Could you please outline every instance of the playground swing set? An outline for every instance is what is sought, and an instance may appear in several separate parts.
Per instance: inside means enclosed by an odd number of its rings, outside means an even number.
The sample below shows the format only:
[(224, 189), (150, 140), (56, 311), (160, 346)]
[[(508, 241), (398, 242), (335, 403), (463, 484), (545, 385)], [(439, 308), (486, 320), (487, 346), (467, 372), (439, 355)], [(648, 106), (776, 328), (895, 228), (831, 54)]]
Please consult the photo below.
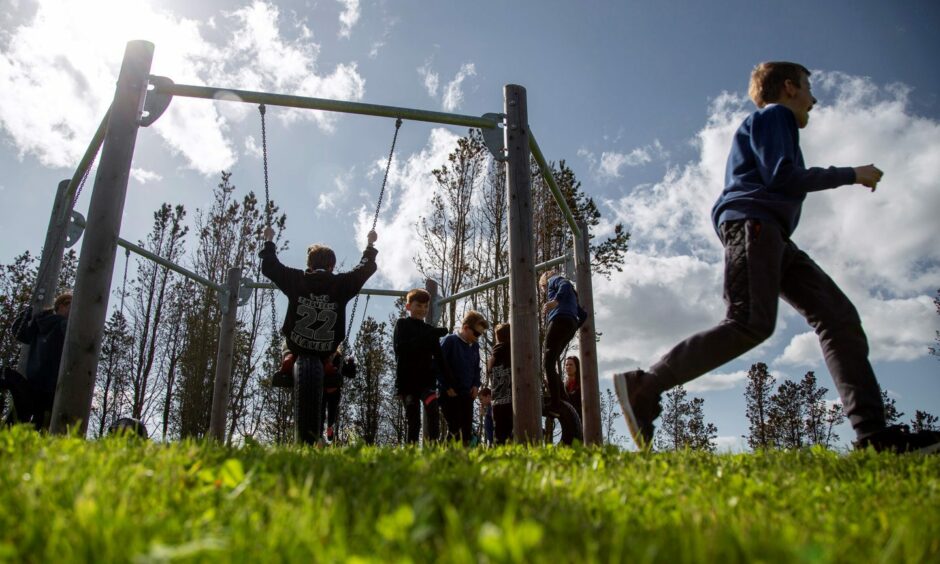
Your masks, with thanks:
[[(270, 226), (272, 209), (268, 179), (266, 105), (311, 109), (396, 118), (396, 126), (371, 228), (375, 230), (402, 119), (480, 128), (485, 144), (497, 162), (505, 163), (508, 200), (510, 275), (440, 298), (434, 280), (425, 281), (432, 298), (429, 322), (437, 324), (444, 305), (508, 282), (511, 302), (512, 382), (515, 441), (529, 442), (558, 439), (566, 444), (580, 438), (587, 444), (602, 444), (588, 228), (574, 219), (528, 126), (525, 88), (517, 85), (504, 86), (504, 113), (488, 113), (480, 117), (389, 106), (230, 89), (175, 84), (169, 78), (149, 75), (155, 45), (138, 39), (127, 43), (113, 101), (71, 179), (59, 183), (32, 298), (34, 309), (50, 306), (65, 249), (83, 238), (51, 423), (52, 433), (68, 433), (73, 427), (85, 434), (91, 407), (117, 245), (217, 291), (222, 313), (209, 432), (210, 437), (224, 442), (226, 411), (230, 391), (237, 307), (248, 302), (255, 288), (269, 290), (273, 330), (277, 323), (273, 284), (254, 282), (242, 277), (240, 266), (228, 269), (225, 285), (215, 283), (117, 236), (119, 232), (138, 128), (153, 125), (176, 96), (260, 104), (265, 190), (265, 218)], [(535, 265), (529, 157), (534, 157), (573, 234), (574, 277), (582, 301), (590, 316), (579, 332), (583, 425), (570, 405), (561, 414), (543, 411), (536, 271), (569, 262), (569, 254)], [(72, 210), (100, 148), (101, 156), (86, 219)], [(407, 291), (362, 288), (361, 294), (400, 297)], [(350, 351), (348, 341), (359, 298), (357, 294), (344, 340), (344, 351)]]

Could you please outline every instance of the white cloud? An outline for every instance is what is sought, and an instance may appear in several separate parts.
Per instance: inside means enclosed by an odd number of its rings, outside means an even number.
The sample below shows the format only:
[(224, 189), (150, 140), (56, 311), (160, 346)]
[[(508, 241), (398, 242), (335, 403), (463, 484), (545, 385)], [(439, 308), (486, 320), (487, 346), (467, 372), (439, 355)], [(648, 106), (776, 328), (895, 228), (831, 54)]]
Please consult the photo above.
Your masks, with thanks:
[[(936, 246), (936, 210), (940, 209), (940, 190), (936, 190), (936, 171), (940, 169), (940, 123), (911, 113), (904, 86), (879, 87), (867, 79), (836, 73), (815, 72), (816, 95), (822, 101), (812, 112), (809, 126), (800, 136), (808, 166), (859, 166), (873, 161), (886, 175), (875, 194), (857, 185), (808, 195), (801, 222), (793, 238), (839, 285), (860, 311), (869, 340), (872, 360), (911, 360), (926, 355), (926, 342), (935, 330), (936, 316), (931, 299), (940, 278), (940, 246)], [(604, 333), (597, 352), (603, 370), (614, 371), (648, 366), (683, 338), (716, 324), (725, 314), (722, 300), (723, 252), (712, 225), (709, 212), (722, 187), (729, 140), (750, 109), (744, 96), (724, 93), (712, 101), (707, 122), (695, 138), (699, 158), (680, 166), (670, 167), (659, 182), (636, 186), (628, 196), (605, 202), (613, 212), (611, 222), (622, 221), (631, 232), (631, 248), (623, 273), (615, 274), (610, 281), (595, 279), (598, 329)], [(808, 327), (797, 313), (782, 302), (776, 334), (743, 360), (773, 360), (783, 366), (824, 367), (815, 333), (801, 329), (794, 337), (792, 327)], [(739, 380), (743, 373), (709, 375), (686, 386), (707, 389)], [(593, 157), (586, 149), (581, 156)]]
[(339, 36), (347, 38), (350, 37), (352, 28), (358, 21), (360, 17), (360, 13), (359, 0), (338, 0), (344, 7), (344, 8), (339, 17), (341, 25)]
[(720, 453), (739, 453), (748, 452), (749, 450), (746, 439), (739, 436), (719, 436), (715, 438), (716, 446), (716, 451)]
[[(431, 171), (447, 162), (447, 156), (456, 146), (458, 136), (445, 128), (433, 128), (430, 133), (427, 144), (420, 151), (400, 160), (394, 159), (390, 168), (387, 187), (387, 200), (379, 219), (376, 230), (379, 236), (376, 246), (380, 251), (379, 274), (388, 281), (390, 287), (399, 288), (423, 287), (423, 281), (413, 261), (415, 250), (421, 247), (414, 225), (428, 210), (427, 206), (413, 204), (428, 201), (427, 195), (436, 190), (436, 183)], [(363, 207), (358, 214), (356, 222), (357, 240), (364, 240), (370, 227), (374, 210)], [(383, 174), (387, 157), (376, 157), (375, 168), (378, 174)]]
[(335, 190), (328, 192), (321, 192), (318, 197), (318, 202), (317, 209), (320, 211), (327, 211), (336, 209), (340, 201), (349, 193), (351, 184), (356, 170), (353, 168), (345, 172), (334, 178), (334, 182)]
[(636, 148), (629, 152), (609, 151), (603, 151), (598, 159), (594, 153), (583, 148), (578, 150), (578, 155), (586, 159), (593, 176), (600, 180), (607, 181), (622, 178), (621, 170), (625, 168), (641, 166), (666, 157), (668, 153), (664, 150), (660, 142), (656, 140), (650, 145)]
[(429, 96), (436, 98), (439, 86), (439, 75), (436, 73), (430, 70), (430, 63), (427, 63), (417, 69), (423, 80), (423, 84)]
[[(354, 63), (342, 63), (323, 75), (315, 70), (320, 47), (307, 39), (289, 40), (281, 34), (281, 26), (291, 26), (273, 5), (257, 0), (206, 24), (186, 19), (152, 7), (144, 0), (104, 0), (92, 4), (55, 0), (39, 0), (33, 18), (0, 38), (0, 86), (6, 97), (0, 108), (0, 128), (7, 132), (22, 158), (29, 155), (48, 167), (72, 167), (78, 161), (111, 101), (125, 42), (145, 36), (156, 44), (152, 73), (171, 77), (176, 82), (278, 92), (357, 101), (364, 95), (364, 82)], [(254, 114), (253, 108), (225, 102), (178, 100), (174, 101), (152, 129), (194, 169), (208, 175), (231, 167), (237, 158), (229, 133), (232, 124)], [(276, 114), (285, 122), (303, 119), (315, 121), (325, 132), (335, 128), (336, 115), (287, 109)], [(222, 40), (208, 40), (203, 32), (209, 30)]]
[(469, 77), (476, 75), (475, 66), (472, 62), (462, 65), (453, 80), (448, 83), (444, 88), (442, 99), (443, 108), (448, 112), (452, 112), (460, 108), (463, 102), (463, 94), (462, 85), (464, 80)]
[(131, 175), (138, 183), (143, 184), (153, 181), (159, 181), (163, 179), (162, 175), (152, 171), (138, 168), (132, 168), (130, 172)]
[(733, 389), (746, 382), (748, 371), (736, 371), (729, 373), (710, 373), (683, 385), (689, 393), (697, 393), (722, 390)]

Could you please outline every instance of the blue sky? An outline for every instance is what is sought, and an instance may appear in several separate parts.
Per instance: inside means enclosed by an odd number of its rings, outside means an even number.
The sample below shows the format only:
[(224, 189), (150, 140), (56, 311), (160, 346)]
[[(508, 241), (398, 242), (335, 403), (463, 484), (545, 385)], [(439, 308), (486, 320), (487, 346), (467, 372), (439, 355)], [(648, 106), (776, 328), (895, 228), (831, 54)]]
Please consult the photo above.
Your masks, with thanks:
[[(721, 319), (721, 249), (708, 222), (708, 210), (719, 192), (731, 133), (752, 107), (745, 97), (749, 71), (759, 60), (795, 60), (814, 70), (814, 92), (820, 101), (801, 140), (808, 165), (851, 166), (874, 163), (887, 173), (876, 194), (853, 186), (810, 196), (794, 240), (831, 274), (858, 306), (867, 330), (879, 379), (909, 418), (917, 408), (940, 414), (940, 363), (926, 352), (940, 321), (930, 302), (940, 284), (937, 212), (940, 208), (940, 74), (936, 70), (940, 8), (935, 2), (790, 2), (764, 6), (751, 2), (410, 2), (330, 0), (288, 2), (141, 0), (112, 1), (8, 0), (0, 21), (0, 171), (0, 195), (8, 212), (0, 216), (0, 261), (6, 262), (24, 250), (39, 251), (57, 181), (70, 176), (110, 100), (126, 40), (143, 38), (156, 43), (153, 71), (179, 82), (333, 98), (477, 115), (502, 111), (502, 85), (517, 83), (528, 89), (530, 124), (548, 160), (566, 159), (608, 220), (600, 232), (623, 220), (634, 235), (625, 271), (609, 280), (595, 278), (602, 384), (608, 387), (611, 372), (648, 365), (678, 340)], [(289, 212), (285, 261), (300, 263), (307, 242), (327, 241), (350, 263), (363, 243), (394, 126), (388, 119), (270, 109), (268, 126), (272, 195)], [(142, 238), (160, 202), (184, 203), (190, 211), (207, 206), (220, 169), (231, 170), (240, 192), (263, 191), (258, 113), (253, 105), (178, 99), (153, 127), (140, 130), (122, 230), (125, 240)], [(380, 270), (369, 286), (405, 289), (420, 282), (411, 260), (415, 220), (433, 183), (429, 173), (448, 153), (463, 129), (405, 122), (379, 226)], [(742, 374), (752, 362), (766, 361), (775, 375), (795, 379), (814, 369), (825, 387), (833, 388), (808, 325), (784, 304), (774, 337), (756, 350), (690, 385), (691, 393), (705, 398), (706, 417), (717, 424), (723, 446), (734, 447), (745, 430)], [(382, 301), (374, 299), (369, 311), (384, 318)], [(89, 187), (76, 208), (88, 209)]]

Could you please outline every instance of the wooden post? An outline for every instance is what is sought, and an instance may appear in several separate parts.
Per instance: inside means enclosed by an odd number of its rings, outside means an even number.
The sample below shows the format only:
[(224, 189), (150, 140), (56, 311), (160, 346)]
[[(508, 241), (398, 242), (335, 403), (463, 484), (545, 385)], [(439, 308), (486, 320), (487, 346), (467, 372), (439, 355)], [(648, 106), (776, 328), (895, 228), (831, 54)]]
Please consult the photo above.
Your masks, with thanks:
[(533, 215), (529, 158), (530, 158), (526, 92), (522, 86), (507, 84), (504, 89), (506, 121), (505, 133), (507, 152), (506, 176), (509, 217), (510, 302), (512, 385), (514, 437), (517, 442), (535, 442), (541, 440), (541, 371), (538, 334), (538, 304), (534, 256)]
[[(430, 278), (425, 279), (425, 288), (431, 296), (429, 304), (429, 309), (426, 320), (429, 324), (435, 326), (439, 324), (443, 309), (440, 304), (439, 287), (437, 282)], [(428, 406), (422, 402), (423, 406), (421, 409), (422, 425), (422, 437), (424, 446), (430, 444), (430, 439), (428, 435), (429, 426), (428, 421), (429, 414), (427, 413)], [(435, 413), (430, 416), (438, 418), (438, 426), (440, 427), (441, 413)]]
[(153, 44), (145, 41), (132, 41), (127, 44), (117, 85), (90, 204), (76, 277), (76, 281), (54, 403), (51, 428), (53, 433), (65, 433), (76, 424), (83, 436), (87, 430), (105, 322), (107, 315), (116, 248), (138, 128), (147, 89), (154, 48)]
[[(41, 258), (30, 302), (34, 314), (52, 307), (55, 298), (62, 262), (68, 224), (73, 205), (72, 199), (67, 199), (66, 195), (70, 180), (66, 179), (59, 183), (55, 197), (45, 240), (41, 253)], [(17, 371), (25, 377), (29, 351), (29, 344), (21, 344)]]
[(580, 303), (588, 313), (588, 319), (579, 330), (579, 349), (581, 368), (581, 379), (583, 426), (584, 444), (589, 445), (602, 445), (602, 438), (598, 370), (594, 316), (593, 289), (592, 285), (589, 242), (590, 238), (587, 223), (582, 221), (579, 225), (581, 236), (575, 238), (574, 244), (576, 283)]
[(234, 353), (234, 342), (236, 333), (238, 301), (242, 270), (239, 266), (227, 270), (226, 286), (227, 294), (220, 296), (223, 311), (221, 320), (214, 387), (210, 417), (209, 436), (220, 442), (224, 442), (227, 410), (230, 394)]

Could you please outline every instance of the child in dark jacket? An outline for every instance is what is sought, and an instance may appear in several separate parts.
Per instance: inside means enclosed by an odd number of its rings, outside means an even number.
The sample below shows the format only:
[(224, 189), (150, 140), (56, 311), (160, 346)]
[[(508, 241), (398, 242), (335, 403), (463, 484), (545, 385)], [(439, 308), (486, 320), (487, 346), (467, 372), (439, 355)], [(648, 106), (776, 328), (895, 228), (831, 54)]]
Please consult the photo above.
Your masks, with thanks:
[[(453, 380), (453, 388), (456, 394), (452, 396), (448, 394), (441, 398), (441, 407), (448, 426), (448, 438), (459, 438), (465, 445), (469, 445), (472, 436), (473, 416), (473, 405), (481, 384), (480, 348), (478, 340), (489, 327), (489, 323), (481, 313), (471, 310), (465, 316), (459, 330), (445, 337), (441, 342), (444, 362), (449, 369)], [(441, 379), (439, 383), (440, 390), (446, 390), (451, 384)]]
[(542, 352), (542, 361), (549, 392), (549, 410), (557, 411), (561, 401), (567, 399), (558, 370), (559, 358), (587, 316), (578, 303), (578, 298), (572, 283), (557, 271), (546, 271), (540, 278), (540, 289), (547, 298), (542, 310), (547, 324)]
[(377, 269), (375, 258), (378, 251), (372, 246), (378, 237), (374, 231), (368, 233), (368, 244), (358, 265), (352, 271), (338, 274), (333, 272), (336, 262), (336, 255), (328, 246), (312, 245), (307, 249), (307, 269), (303, 271), (285, 266), (278, 260), (274, 243), (274, 230), (267, 226), (264, 231), (265, 243), (259, 255), (262, 260), (262, 273), (274, 283), (288, 298), (288, 307), (282, 328), (289, 350), (297, 356), (293, 366), (295, 440), (299, 443), (315, 444), (319, 438), (324, 373), (323, 362), (334, 353), (345, 335), (345, 307)]
[(425, 322), (430, 304), (430, 294), (421, 288), (408, 291), (405, 308), (409, 315), (396, 321), (393, 337), (393, 346), (396, 359), (396, 377), (395, 386), (396, 394), (404, 405), (407, 423), (407, 442), (417, 444), (421, 430), (421, 409), (423, 405), (427, 427), (426, 432), (428, 440), (437, 441), (440, 435), (439, 408), (437, 385), (437, 371), (444, 371), (444, 377), (448, 384), (444, 393), (451, 396), (457, 395), (450, 381), (449, 369), (441, 364), (442, 354), (439, 339), (448, 333), (446, 329), (433, 326)]
[(841, 397), (845, 411), (858, 438), (856, 447), (901, 451), (936, 450), (940, 444), (940, 434), (928, 431), (913, 434), (904, 426), (887, 426), (880, 388), (868, 358), (869, 348), (858, 311), (834, 281), (791, 238), (800, 218), (803, 203), (809, 193), (858, 183), (874, 191), (884, 174), (872, 164), (855, 167), (806, 168), (799, 144), (799, 130), (806, 127), (815, 101), (809, 82), (810, 71), (800, 64), (785, 62), (764, 62), (753, 69), (748, 93), (759, 109), (746, 118), (734, 134), (726, 168), (725, 187), (711, 210), (714, 227), (725, 249), (724, 297), (727, 307), (725, 319), (712, 328), (692, 336), (676, 345), (648, 370), (635, 370), (614, 375), (614, 385), (630, 432), (639, 447), (649, 448), (654, 432), (654, 420), (661, 414), (661, 394), (695, 379), (754, 348), (773, 334), (780, 297), (805, 317), (818, 335), (824, 358)]
[(495, 329), (495, 344), (488, 362), (487, 370), (489, 380), (492, 384), (492, 413), (494, 424), (494, 442), (497, 445), (503, 444), (512, 439), (513, 425), (511, 352), (510, 337), (510, 324), (498, 324)]
[(31, 422), (38, 431), (45, 428), (52, 411), (72, 298), (71, 293), (64, 293), (56, 297), (52, 309), (43, 311), (34, 316), (29, 308), (23, 312), (14, 324), (13, 330), (17, 340), (30, 346), (27, 361), (25, 382), (16, 371), (7, 371), (0, 386), (10, 389), (14, 396), (14, 405), (17, 410), (17, 420), (24, 423)]

